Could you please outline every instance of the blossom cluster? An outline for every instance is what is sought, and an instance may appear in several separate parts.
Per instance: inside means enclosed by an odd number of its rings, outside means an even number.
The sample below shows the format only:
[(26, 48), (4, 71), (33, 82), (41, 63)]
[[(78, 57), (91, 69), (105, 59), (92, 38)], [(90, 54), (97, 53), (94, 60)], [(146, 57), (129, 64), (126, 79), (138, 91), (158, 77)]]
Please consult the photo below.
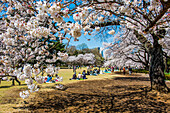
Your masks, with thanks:
[(69, 56), (67, 60), (67, 62), (70, 62), (74, 64), (86, 64), (84, 65), (90, 64), (94, 64), (95, 62), (95, 55), (92, 53), (85, 53), (87, 54), (82, 55), (84, 54), (80, 54), (76, 57), (77, 56)]
[(120, 67), (126, 66), (139, 67), (144, 67), (143, 62), (145, 62), (145, 64), (149, 65), (149, 54), (146, 52), (145, 45), (142, 44), (137, 38), (132, 31), (129, 31), (129, 30), (125, 28), (123, 33), (117, 33), (112, 43), (103, 43), (105, 51), (104, 54), (106, 59), (108, 59), (109, 60), (104, 63), (104, 66), (114, 65)]
[[(6, 16), (3, 17), (4, 27), (1, 28), (0, 41), (1, 44), (0, 51), (3, 55), (0, 60), (3, 65), (4, 66), (0, 69), (4, 72), (10, 74), (15, 74), (21, 80), (27, 80), (29, 91), (22, 92), (21, 96), (25, 98), (29, 95), (29, 92), (33, 92), (38, 90), (37, 86), (32, 84), (31, 78), (34, 72), (37, 76), (43, 69), (43, 65), (47, 65), (47, 63), (54, 63), (57, 59), (65, 61), (87, 64), (92, 64), (95, 62), (94, 55), (90, 54), (80, 55), (76, 56), (70, 56), (67, 61), (68, 54), (59, 52), (57, 57), (55, 52), (49, 52), (49, 45), (54, 45), (49, 41), (58, 39), (59, 37), (61, 44), (63, 39), (70, 41), (72, 36), (76, 42), (83, 34), (86, 35), (92, 35), (96, 31), (100, 33), (103, 31), (103, 27), (110, 23), (111, 27), (104, 29), (107, 33), (111, 36), (117, 33), (115, 27), (112, 25), (120, 25), (119, 30), (123, 31), (124, 28), (129, 29), (134, 33), (135, 30), (137, 33), (145, 37), (147, 41), (152, 45), (154, 41), (151, 34), (159, 35), (159, 42), (164, 48), (166, 52), (169, 50), (169, 44), (166, 42), (169, 42), (169, 35), (163, 36), (162, 37), (159, 31), (164, 30), (167, 35), (169, 31), (169, 21), (168, 23), (169, 14), (162, 11), (166, 9), (169, 13), (169, 9), (165, 4), (169, 1), (165, 0), (161, 1), (151, 0), (144, 0), (146, 1), (138, 0), (106, 0), (90, 1), (84, 0), (80, 2), (76, 1), (74, 8), (68, 7), (73, 4), (73, 1), (65, 1), (61, 2), (51, 1), (37, 1), (31, 0), (28, 2), (25, 1), (23, 2), (12, 0), (2, 0), (0, 3), (2, 7), (0, 11), (4, 11)], [(57, 69), (50, 65), (46, 70), (50, 74), (56, 73)], [(134, 52), (135, 46), (130, 46), (125, 48), (123, 52), (129, 51)], [(38, 83), (42, 83), (42, 77), (39, 77), (35, 79)], [(111, 56), (111, 50), (105, 51)], [(123, 51), (120, 49), (115, 52), (120, 53)], [(108, 47), (114, 45), (110, 44), (107, 44)], [(29, 63), (35, 61), (36, 63), (33, 64)], [(146, 42), (144, 46), (148, 46)], [(121, 47), (121, 46), (117, 44), (117, 47)], [(163, 15), (159, 15), (163, 12)], [(138, 45), (140, 40), (138, 40)]]

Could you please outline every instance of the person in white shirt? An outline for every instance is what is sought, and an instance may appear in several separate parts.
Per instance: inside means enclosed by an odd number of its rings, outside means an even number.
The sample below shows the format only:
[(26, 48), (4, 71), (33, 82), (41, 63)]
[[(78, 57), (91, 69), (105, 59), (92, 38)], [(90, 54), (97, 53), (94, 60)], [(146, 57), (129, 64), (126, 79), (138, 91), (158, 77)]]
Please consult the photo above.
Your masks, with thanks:
[(78, 77), (78, 79), (82, 78), (82, 74), (79, 72), (77, 79)]

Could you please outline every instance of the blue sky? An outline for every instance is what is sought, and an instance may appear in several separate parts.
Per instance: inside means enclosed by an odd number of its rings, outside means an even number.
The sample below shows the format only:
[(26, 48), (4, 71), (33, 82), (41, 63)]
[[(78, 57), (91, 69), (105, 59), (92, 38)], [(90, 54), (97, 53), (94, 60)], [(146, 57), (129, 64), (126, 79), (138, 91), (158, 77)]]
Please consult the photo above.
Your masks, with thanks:
[(70, 45), (72, 45), (76, 46), (83, 43), (87, 44), (88, 48), (92, 49), (90, 48), (102, 47), (102, 42), (96, 39), (91, 37), (90, 39), (92, 40), (89, 41), (83, 36), (79, 38), (79, 41), (75, 41), (72, 39), (71, 38)]
[[(76, 46), (83, 43), (86, 43), (88, 47), (88, 48), (92, 49), (90, 48), (102, 47), (103, 45), (102, 44), (103, 42), (101, 40), (88, 35), (86, 36), (85, 37), (82, 33), (82, 36), (78, 38), (80, 40), (78, 41), (74, 41), (74, 39), (72, 38), (69, 44), (70, 45), (72, 45)], [(65, 22), (70, 21), (74, 22), (72, 15), (70, 18), (66, 18), (63, 20), (67, 21)], [(2, 10), (4, 11), (0, 12), (0, 16), (2, 19), (2, 15), (7, 11)], [(69, 7), (69, 9), (71, 9), (75, 7), (72, 3)], [(109, 38), (111, 39), (107, 39), (107, 42), (111, 42), (113, 39), (113, 37)], [(64, 40), (62, 41), (65, 43), (68, 41)], [(89, 37), (90, 41), (87, 40)], [(8, 5), (6, 4), (5, 4), (6, 6)]]
[[(92, 49), (93, 48), (99, 47), (103, 47), (102, 43), (104, 43), (99, 39), (95, 38), (89, 35), (84, 36), (83, 33), (85, 32), (82, 32), (82, 36), (78, 38), (80, 40), (78, 41), (74, 41), (74, 39), (72, 38), (69, 44), (69, 45), (74, 46), (76, 46), (83, 43), (87, 44), (88, 48)], [(74, 21), (72, 16), (68, 17), (70, 18), (65, 18), (63, 19), (67, 22), (68, 21), (76, 22)], [(72, 3), (69, 7), (69, 9), (71, 9), (75, 7), (74, 3), (73, 5)], [(113, 37), (112, 37), (108, 39), (107, 38), (107, 42), (111, 42), (113, 39)], [(68, 41), (64, 40), (62, 41), (65, 43)], [(86, 40), (89, 39), (90, 39), (90, 41)]]
[[(92, 49), (93, 48), (99, 47), (103, 47), (102, 43), (105, 41), (101, 41), (99, 38), (90, 36), (89, 35), (85, 36), (83, 35), (77, 39), (79, 39), (79, 41), (74, 41), (74, 38), (71, 38), (71, 40), (69, 44), (69, 46), (76, 46), (83, 43), (87, 44), (88, 48)], [(113, 41), (114, 36), (110, 36), (112, 37), (107, 38), (105, 42), (108, 42), (109, 43)], [(67, 43), (67, 40), (63, 40), (63, 43)], [(90, 39), (90, 41), (86, 40), (89, 39)]]

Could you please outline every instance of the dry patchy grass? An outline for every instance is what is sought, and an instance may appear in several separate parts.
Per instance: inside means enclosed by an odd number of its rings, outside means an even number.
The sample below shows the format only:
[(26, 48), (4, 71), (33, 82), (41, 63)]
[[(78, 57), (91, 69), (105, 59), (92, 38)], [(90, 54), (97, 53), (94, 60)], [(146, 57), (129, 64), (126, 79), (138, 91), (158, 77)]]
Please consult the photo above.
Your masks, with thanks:
[[(0, 86), (0, 91), (1, 95), (0, 100), (0, 113), (14, 112), (33, 112), (37, 113), (40, 112), (59, 112), (63, 113), (82, 112), (141, 112), (168, 112), (170, 104), (170, 95), (161, 93), (154, 91), (148, 92), (145, 90), (150, 88), (150, 83), (148, 77), (140, 76), (142, 74), (134, 74), (130, 76), (126, 75), (122, 75), (122, 74), (118, 72), (111, 74), (107, 74), (96, 76), (86, 76), (89, 78), (86, 80), (69, 80), (73, 74), (72, 69), (61, 69), (59, 72), (59, 76), (63, 76), (64, 80), (62, 83), (65, 87), (65, 90), (60, 90), (54, 89), (54, 86), (59, 83), (41, 84), (39, 93), (33, 93), (29, 98), (24, 100), (19, 97), (19, 92), (25, 90), (27, 86), (13, 86), (11, 87), (9, 83), (4, 84)], [(78, 69), (77, 72), (82, 72), (84, 68), (82, 69)], [(3, 85), (10, 86), (5, 88), (2, 88)], [(167, 85), (170, 86), (170, 84)]]

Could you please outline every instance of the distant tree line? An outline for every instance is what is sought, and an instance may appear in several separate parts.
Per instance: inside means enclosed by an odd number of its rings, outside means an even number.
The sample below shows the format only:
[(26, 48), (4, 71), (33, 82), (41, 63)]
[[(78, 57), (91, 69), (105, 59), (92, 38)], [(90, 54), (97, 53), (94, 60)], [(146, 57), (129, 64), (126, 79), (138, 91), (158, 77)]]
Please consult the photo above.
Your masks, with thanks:
[(102, 65), (104, 61), (104, 59), (100, 53), (98, 49), (99, 48), (89, 49), (88, 46), (84, 43), (81, 44), (76, 46), (69, 46), (66, 51), (67, 51), (68, 55), (71, 56), (78, 56), (79, 54), (92, 53), (95, 55), (95, 59), (96, 59), (95, 65)]

